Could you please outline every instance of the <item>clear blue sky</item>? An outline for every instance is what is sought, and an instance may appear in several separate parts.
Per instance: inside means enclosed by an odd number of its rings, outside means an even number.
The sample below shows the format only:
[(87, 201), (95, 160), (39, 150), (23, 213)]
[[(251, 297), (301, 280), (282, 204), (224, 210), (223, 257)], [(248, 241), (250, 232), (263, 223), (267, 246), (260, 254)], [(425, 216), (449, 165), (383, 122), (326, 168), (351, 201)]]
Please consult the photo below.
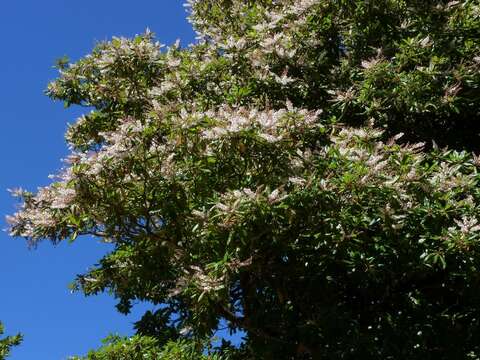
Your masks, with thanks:
[[(194, 34), (187, 22), (182, 0), (84, 0), (80, 2), (68, 0), (14, 0), (0, 2), (0, 31), (2, 35), (2, 50), (0, 60), (0, 103), (1, 139), (0, 211), (2, 228), (6, 228), (4, 216), (15, 210), (14, 203), (6, 189), (20, 186), (33, 190), (48, 183), (48, 174), (55, 173), (61, 165), (60, 159), (68, 153), (63, 137), (67, 122), (73, 121), (79, 114), (79, 109), (64, 110), (62, 104), (53, 102), (42, 94), (48, 82), (57, 76), (52, 66), (57, 58), (67, 54), (73, 61), (89, 53), (96, 41), (109, 39), (113, 36), (131, 36), (143, 32), (147, 26), (155, 32), (160, 43), (171, 44), (179, 37), (184, 45), (193, 42)], [(93, 239), (79, 239), (74, 245), (65, 243), (55, 247), (45, 241), (35, 250), (28, 250), (23, 239), (12, 239), (3, 231), (0, 235), (0, 263), (2, 267), (0, 291), (0, 319), (6, 326), (7, 333), (22, 332), (25, 337), (23, 344), (12, 352), (11, 360), (60, 360), (74, 354), (85, 354), (88, 349), (97, 347), (102, 339), (112, 331), (127, 335), (132, 333), (132, 321), (136, 320), (145, 306), (141, 305), (131, 316), (126, 317), (117, 313), (114, 308), (115, 301), (107, 295), (86, 298), (79, 294), (71, 294), (67, 287), (76, 274), (82, 273), (109, 249)]]

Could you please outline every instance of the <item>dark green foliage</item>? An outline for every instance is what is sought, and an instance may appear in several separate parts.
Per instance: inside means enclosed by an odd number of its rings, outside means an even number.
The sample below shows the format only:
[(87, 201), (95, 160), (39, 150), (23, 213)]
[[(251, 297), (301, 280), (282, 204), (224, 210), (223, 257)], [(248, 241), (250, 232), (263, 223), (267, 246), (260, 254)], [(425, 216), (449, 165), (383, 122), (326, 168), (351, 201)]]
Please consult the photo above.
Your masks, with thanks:
[(171, 340), (175, 340), (180, 336), (179, 331), (175, 327), (171, 317), (176, 314), (172, 314), (172, 310), (168, 308), (164, 308), (156, 311), (155, 312), (147, 311), (138, 322), (136, 322), (134, 327), (138, 335), (154, 337), (159, 343), (164, 344)]

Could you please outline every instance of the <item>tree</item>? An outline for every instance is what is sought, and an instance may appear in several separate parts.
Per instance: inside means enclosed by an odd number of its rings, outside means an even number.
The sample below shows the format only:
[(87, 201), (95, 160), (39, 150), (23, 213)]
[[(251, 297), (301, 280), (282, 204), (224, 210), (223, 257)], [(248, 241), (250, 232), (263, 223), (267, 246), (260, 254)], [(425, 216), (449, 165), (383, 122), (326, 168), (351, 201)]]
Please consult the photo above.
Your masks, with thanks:
[[(479, 1), (353, 0), (254, 1), (190, 0), (190, 18), (201, 40), (186, 49), (176, 44), (163, 51), (149, 31), (133, 39), (117, 38), (97, 46), (92, 53), (74, 64), (59, 63), (61, 75), (46, 91), (51, 98), (93, 109), (69, 127), (66, 137), (73, 151), (57, 181), (35, 193), (20, 190), (15, 193), (24, 200), (21, 210), (9, 218), (12, 235), (26, 237), (33, 246), (42, 238), (56, 242), (89, 234), (115, 244), (115, 249), (86, 274), (77, 277), (74, 288), (90, 295), (109, 290), (118, 300), (118, 309), (126, 314), (136, 299), (163, 305), (161, 312), (147, 314), (137, 323), (138, 337), (116, 340), (88, 358), (114, 359), (118, 343), (135, 352), (137, 341), (163, 359), (169, 346), (210, 351), (204, 356), (249, 359), (349, 359), (364, 358), (383, 359), (478, 358), (480, 354), (479, 232), (480, 224), (478, 158), (468, 152), (478, 150), (480, 82)], [(207, 343), (222, 321), (233, 331), (243, 330), (246, 335), (239, 349), (226, 342), (216, 349)]]
[[(14, 336), (7, 336), (1, 339), (0, 340), (0, 360), (4, 360), (10, 353), (11, 348), (20, 344), (22, 340), (22, 335), (18, 334)], [(4, 327), (2, 323), (0, 323), (0, 335), (3, 335), (4, 331)]]

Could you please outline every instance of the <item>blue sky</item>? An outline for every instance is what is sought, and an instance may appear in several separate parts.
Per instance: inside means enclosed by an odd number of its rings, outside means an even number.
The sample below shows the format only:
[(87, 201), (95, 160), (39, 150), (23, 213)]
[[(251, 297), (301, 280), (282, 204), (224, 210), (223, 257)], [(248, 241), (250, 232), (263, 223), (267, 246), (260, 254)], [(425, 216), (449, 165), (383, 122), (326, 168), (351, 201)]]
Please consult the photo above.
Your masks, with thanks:
[[(0, 2), (0, 29), (2, 45), (0, 60), (0, 121), (1, 171), (0, 180), (0, 211), (2, 228), (6, 228), (4, 216), (15, 210), (15, 200), (7, 193), (7, 188), (22, 187), (33, 190), (48, 183), (48, 175), (57, 172), (61, 164), (60, 159), (68, 153), (63, 137), (67, 123), (72, 121), (80, 114), (79, 109), (64, 109), (62, 103), (55, 103), (42, 94), (48, 82), (56, 77), (56, 71), (52, 67), (56, 59), (66, 55), (75, 60), (89, 53), (96, 42), (116, 36), (133, 36), (149, 28), (156, 33), (160, 42), (171, 45), (178, 37), (184, 46), (194, 41), (193, 31), (187, 22), (182, 0), (135, 0), (84, 0), (80, 2), (61, 0), (15, 0)], [(12, 239), (4, 231), (0, 235), (0, 264), (2, 268), (0, 291), (0, 320), (4, 322), (7, 333), (22, 332), (25, 337), (23, 344), (12, 352), (11, 360), (62, 360), (73, 354), (83, 354), (100, 344), (100, 340), (111, 332), (132, 334), (132, 322), (138, 319), (146, 305), (139, 305), (132, 315), (126, 317), (116, 312), (114, 307), (115, 301), (107, 295), (87, 298), (80, 294), (71, 294), (67, 287), (77, 274), (82, 273), (108, 250), (108, 246), (90, 238), (79, 239), (73, 244), (62, 243), (56, 247), (44, 241), (36, 250), (28, 250), (24, 239)]]

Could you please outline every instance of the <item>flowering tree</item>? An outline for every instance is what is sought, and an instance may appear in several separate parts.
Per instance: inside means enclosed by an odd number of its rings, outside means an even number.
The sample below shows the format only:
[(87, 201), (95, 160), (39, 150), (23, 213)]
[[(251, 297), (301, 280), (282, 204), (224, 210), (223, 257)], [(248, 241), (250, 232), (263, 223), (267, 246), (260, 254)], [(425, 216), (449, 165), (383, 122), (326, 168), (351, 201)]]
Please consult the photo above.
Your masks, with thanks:
[[(274, 359), (282, 358), (373, 359), (478, 358), (480, 354), (480, 294), (478, 290), (480, 259), (480, 193), (477, 157), (464, 150), (478, 149), (480, 82), (480, 6), (477, 1), (449, 1), (380, 0), (372, 1), (289, 0), (271, 1), (191, 0), (188, 4), (199, 41), (184, 49), (178, 43), (163, 50), (149, 32), (131, 39), (117, 38), (97, 46), (91, 54), (74, 64), (60, 64), (60, 77), (47, 88), (51, 98), (93, 109), (69, 127), (66, 137), (73, 150), (56, 182), (33, 193), (21, 189), (14, 193), (24, 201), (20, 211), (8, 218), (12, 235), (26, 237), (33, 246), (43, 238), (56, 242), (89, 234), (114, 244), (115, 249), (86, 274), (78, 276), (74, 287), (88, 295), (108, 291), (118, 299), (118, 310), (127, 313), (136, 299), (163, 305), (159, 311), (146, 314), (136, 325), (138, 335), (131, 339), (113, 339), (87, 359), (162, 358), (209, 358)], [(246, 335), (238, 348), (226, 342), (216, 349), (208, 341), (221, 324)]]

